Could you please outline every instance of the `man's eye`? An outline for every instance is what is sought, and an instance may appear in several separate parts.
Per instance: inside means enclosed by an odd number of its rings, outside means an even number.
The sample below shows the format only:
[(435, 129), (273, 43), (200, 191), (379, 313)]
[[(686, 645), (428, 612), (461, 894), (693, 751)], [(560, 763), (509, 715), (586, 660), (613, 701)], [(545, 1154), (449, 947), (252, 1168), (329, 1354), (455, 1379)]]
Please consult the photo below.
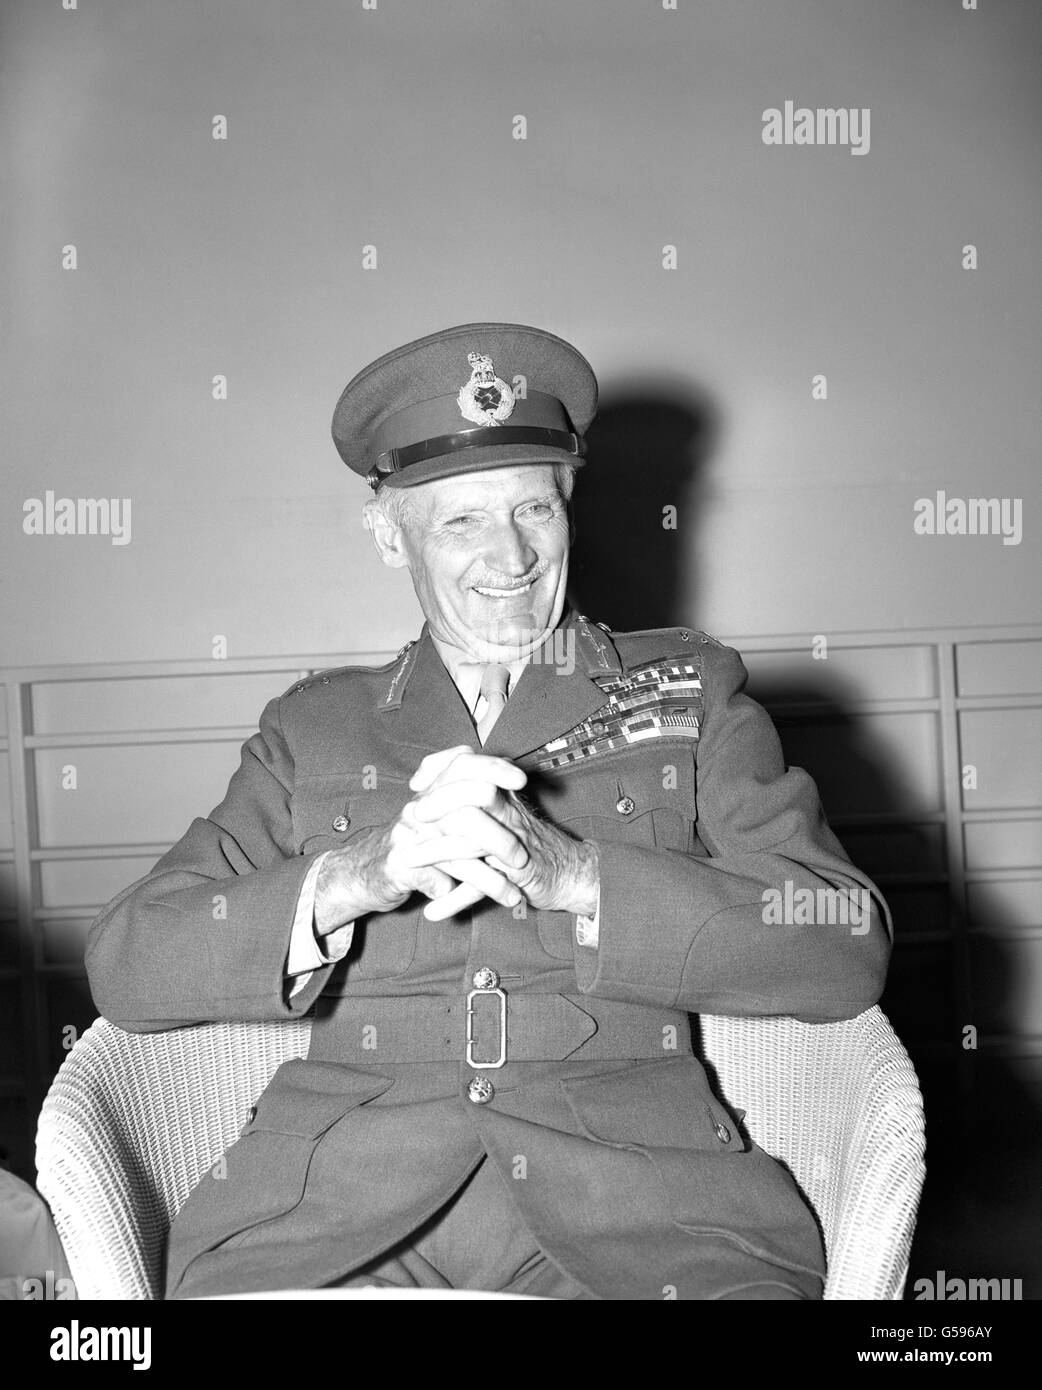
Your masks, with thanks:
[(452, 518), (444, 524), (450, 527), (464, 527), (477, 519), (471, 514), (465, 514)]
[(553, 508), (551, 504), (547, 503), (534, 503), (524, 509), (524, 514), (530, 518), (538, 520), (547, 518), (553, 515)]

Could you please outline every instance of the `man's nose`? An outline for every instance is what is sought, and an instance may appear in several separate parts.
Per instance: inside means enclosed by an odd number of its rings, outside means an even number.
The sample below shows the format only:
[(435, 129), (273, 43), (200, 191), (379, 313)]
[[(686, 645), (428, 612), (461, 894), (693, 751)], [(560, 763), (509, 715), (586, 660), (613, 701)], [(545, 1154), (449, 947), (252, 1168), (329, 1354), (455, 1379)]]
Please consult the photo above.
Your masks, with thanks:
[(507, 577), (518, 578), (528, 572), (537, 561), (538, 555), (524, 531), (516, 522), (510, 520), (495, 529), (485, 553), (485, 561), (490, 569)]

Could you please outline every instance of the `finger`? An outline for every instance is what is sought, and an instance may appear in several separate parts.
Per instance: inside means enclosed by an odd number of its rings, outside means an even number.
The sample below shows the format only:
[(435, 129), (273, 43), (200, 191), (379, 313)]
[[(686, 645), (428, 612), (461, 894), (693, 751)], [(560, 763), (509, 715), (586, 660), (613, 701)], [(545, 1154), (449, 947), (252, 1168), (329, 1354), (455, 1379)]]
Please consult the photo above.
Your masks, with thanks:
[(474, 905), (486, 896), (469, 884), (458, 884), (449, 893), (425, 905), (423, 915), (428, 921), (439, 921), (444, 920)]
[(505, 863), (495, 855), (486, 855), (484, 858), (486, 864), (510, 879), (513, 882), (517, 883), (518, 867)]
[(479, 779), (463, 780), (437, 783), (425, 793), (420, 794), (411, 804), (413, 820), (426, 823), (439, 819), (450, 811), (470, 806), (490, 812), (501, 819), (508, 814), (510, 807), (502, 791), (492, 783)]
[(519, 790), (527, 784), (527, 774), (509, 759), (475, 752), (468, 748), (466, 755), (454, 760), (442, 773), (442, 780), (451, 781), (463, 778), (476, 778), (489, 781), (500, 787)]
[(400, 862), (407, 869), (412, 869), (438, 865), (450, 861), (481, 861), (487, 857), (488, 851), (481, 842), (461, 834), (435, 836), (402, 850)]
[(419, 822), (429, 822), (438, 819), (449, 811), (465, 806), (475, 806), (489, 810), (501, 796), (500, 790), (492, 783), (483, 779), (467, 779), (447, 782), (438, 782), (425, 792), (419, 794), (411, 804), (413, 817)]
[[(448, 812), (432, 826), (446, 837), (460, 837), (473, 842), (480, 847), (480, 858), (492, 854), (519, 870), (529, 861), (529, 851), (521, 838), (510, 828), (484, 810), (472, 806)], [(425, 845), (430, 841), (421, 838), (418, 843)], [(473, 856), (466, 854), (458, 857), (468, 858)]]
[(438, 867), (431, 866), (416, 875), (414, 880), (416, 890), (431, 899), (439, 899), (444, 897), (457, 887), (457, 881), (446, 872)]
[(421, 762), (409, 782), (410, 788), (415, 791), (426, 790), (436, 779), (460, 754), (474, 751), (467, 745), (459, 745), (427, 755)]
[(466, 883), (486, 896), (508, 907), (516, 906), (521, 897), (520, 890), (500, 873), (492, 868), (483, 860), (469, 860), (445, 861), (440, 867), (450, 873), (462, 883)]
[(460, 888), (470, 890), (466, 892), (455, 891), (427, 905), (423, 911), (428, 920), (441, 920), (484, 898), (490, 898), (506, 907), (515, 907), (521, 900), (521, 893), (501, 875), (479, 860), (449, 861), (441, 866), (460, 880)]
[[(475, 780), (487, 782), (504, 789), (519, 791), (526, 785), (528, 779), (523, 770), (507, 759), (477, 753), (467, 746), (428, 756), (420, 765), (410, 782), (410, 787), (416, 791), (429, 789), (436, 781), (448, 783), (463, 780)], [(431, 776), (432, 768), (437, 768)]]

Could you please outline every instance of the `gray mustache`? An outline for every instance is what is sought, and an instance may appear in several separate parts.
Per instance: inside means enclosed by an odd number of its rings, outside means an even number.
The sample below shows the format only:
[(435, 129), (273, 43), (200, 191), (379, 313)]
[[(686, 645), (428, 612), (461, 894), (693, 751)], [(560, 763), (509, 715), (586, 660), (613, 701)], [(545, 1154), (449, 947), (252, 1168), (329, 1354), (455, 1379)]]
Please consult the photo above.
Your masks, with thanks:
[(523, 588), (540, 578), (547, 572), (548, 566), (543, 565), (528, 576), (520, 580), (515, 579), (505, 580), (501, 578), (484, 578), (475, 582), (472, 587), (479, 587), (505, 589)]

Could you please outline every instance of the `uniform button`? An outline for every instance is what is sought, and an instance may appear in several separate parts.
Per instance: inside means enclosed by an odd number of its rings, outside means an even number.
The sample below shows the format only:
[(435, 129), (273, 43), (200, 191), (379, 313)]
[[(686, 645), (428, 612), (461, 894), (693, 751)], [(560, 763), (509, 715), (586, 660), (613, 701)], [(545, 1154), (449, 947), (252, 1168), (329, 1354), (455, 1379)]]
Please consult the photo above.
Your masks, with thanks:
[(247, 1112), (246, 1121), (247, 1126), (255, 1121), (257, 1114), (257, 1110), (256, 1106), (251, 1106)]
[(721, 1143), (728, 1143), (731, 1139), (731, 1132), (727, 1126), (719, 1122), (715, 1123), (715, 1132)]
[(321, 684), (326, 685), (330, 684), (330, 678), (327, 676), (322, 678)]
[(340, 833), (347, 830), (350, 824), (350, 820), (347, 816), (341, 815), (336, 817), (332, 823), (332, 828), (335, 832)]
[(635, 810), (635, 802), (630, 796), (623, 796), (616, 802), (616, 808), (619, 813), (623, 815), (629, 815)]
[(493, 989), (499, 986), (499, 977), (496, 971), (488, 967), (484, 967), (475, 972), (472, 979), (473, 987), (480, 990)]
[(306, 687), (302, 684), (299, 684), (299, 685), (295, 687), (295, 693), (302, 693)]
[(685, 630), (681, 630), (679, 634), (681, 641), (687, 642), (691, 640), (691, 633)]
[(468, 1100), (476, 1104), (486, 1104), (494, 1097), (494, 1088), (492, 1084), (487, 1078), (479, 1076), (473, 1078), (469, 1083), (467, 1089)]

